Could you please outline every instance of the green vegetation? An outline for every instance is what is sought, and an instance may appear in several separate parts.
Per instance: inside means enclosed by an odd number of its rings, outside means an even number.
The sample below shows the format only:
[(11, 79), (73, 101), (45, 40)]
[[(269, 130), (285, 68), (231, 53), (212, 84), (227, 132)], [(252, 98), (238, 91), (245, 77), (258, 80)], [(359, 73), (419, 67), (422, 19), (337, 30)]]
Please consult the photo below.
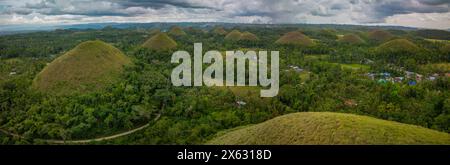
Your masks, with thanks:
[(450, 32), (448, 31), (442, 30), (424, 29), (422, 30), (418, 30), (414, 33), (418, 36), (429, 39), (446, 40), (450, 40)]
[(149, 49), (159, 51), (164, 50), (168, 50), (173, 49), (177, 47), (177, 43), (165, 33), (158, 33), (145, 42), (142, 46)]
[(307, 36), (298, 31), (295, 31), (287, 33), (275, 42), (277, 44), (288, 45), (305, 46), (310, 46), (314, 45), (314, 42)]
[(270, 144), (277, 145), (320, 144), (414, 144), (450, 144), (450, 136), (449, 134), (436, 131), (416, 126), (381, 120), (370, 117), (356, 115), (336, 113), (318, 112), (298, 113), (285, 115), (259, 124), (235, 129), (218, 134), (218, 136), (206, 144), (250, 145), (265, 145)]
[(56, 94), (68, 94), (89, 92), (104, 88), (108, 84), (112, 84), (118, 81), (119, 78), (123, 71), (125, 65), (131, 64), (130, 59), (121, 52), (121, 51), (114, 47), (101, 41), (97, 40), (98, 41), (90, 41), (84, 42), (65, 54), (59, 57), (45, 67), (36, 77), (33, 83), (33, 87), (40, 91)]
[(213, 33), (220, 35), (226, 35), (227, 33), (227, 31), (222, 27), (216, 27), (213, 31)]
[[(382, 125), (379, 130), (396, 125), (410, 124), (396, 134), (386, 134), (385, 139), (398, 141), (383, 141), (387, 144), (414, 142), (399, 138), (400, 134), (409, 139), (411, 125), (418, 126), (446, 133), (450, 132), (450, 80), (448, 73), (449, 55), (440, 51), (446, 44), (442, 42), (432, 42), (416, 35), (415, 30), (402, 30), (379, 27), (385, 31), (408, 40), (393, 41), (383, 44), (367, 38), (369, 27), (340, 25), (323, 27), (296, 25), (279, 25), (275, 26), (257, 25), (216, 25), (235, 30), (235, 41), (227, 40), (226, 36), (211, 32), (211, 26), (197, 26), (193, 23), (177, 25), (187, 27), (186, 32), (190, 35), (172, 36), (176, 42), (165, 34), (152, 30), (158, 28), (164, 31), (176, 24), (169, 23), (159, 26), (119, 29), (111, 27), (100, 29), (73, 29), (0, 36), (0, 130), (20, 135), (24, 138), (13, 137), (0, 131), (0, 144), (43, 144), (47, 142), (38, 139), (81, 140), (113, 135), (135, 129), (148, 124), (145, 128), (134, 133), (114, 139), (91, 143), (96, 144), (202, 144), (214, 138), (218, 132), (249, 125), (255, 125), (288, 114), (300, 112), (335, 112), (368, 116), (384, 120), (369, 119), (364, 121), (381, 121), (373, 123)], [(259, 92), (263, 87), (175, 87), (171, 84), (170, 76), (175, 64), (170, 63), (171, 56), (175, 50), (185, 50), (192, 54), (194, 43), (203, 42), (203, 50), (217, 50), (221, 52), (229, 50), (280, 51), (280, 93), (274, 98), (261, 98)], [(85, 60), (75, 61), (76, 65), (64, 64), (62, 71), (75, 70), (78, 76), (90, 75), (94, 78), (70, 80), (76, 86), (93, 82), (100, 77), (108, 83), (98, 83), (101, 90), (92, 90), (64, 95), (58, 95), (36, 88), (35, 82), (40, 72), (51, 66), (63, 66), (55, 62), (73, 53), (82, 51), (99, 56), (88, 56)], [(336, 39), (337, 34), (354, 34), (365, 40), (365, 44), (344, 44)], [(105, 79), (98, 75), (97, 67), (104, 67), (106, 71), (132, 61), (132, 65), (120, 67)], [(354, 140), (358, 144), (374, 144), (384, 140), (376, 135)], [(77, 50), (77, 45), (99, 40), (109, 43), (91, 48)], [(258, 37), (258, 41), (239, 41), (242, 35), (239, 31), (251, 33)], [(109, 61), (103, 58), (104, 52), (111, 52), (127, 59)], [(417, 81), (415, 76), (406, 77), (406, 71), (415, 72), (423, 77)], [(407, 49), (409, 51), (382, 51), (380, 45), (396, 50)], [(59, 69), (51, 78), (63, 79)], [(384, 77), (382, 73), (390, 73), (390, 77)], [(394, 81), (399, 77), (404, 77), (403, 81)], [(345, 128), (357, 128), (356, 124)], [(70, 90), (64, 86), (60, 90)]]
[(450, 44), (447, 44), (440, 49), (442, 53), (449, 54), (450, 54)]

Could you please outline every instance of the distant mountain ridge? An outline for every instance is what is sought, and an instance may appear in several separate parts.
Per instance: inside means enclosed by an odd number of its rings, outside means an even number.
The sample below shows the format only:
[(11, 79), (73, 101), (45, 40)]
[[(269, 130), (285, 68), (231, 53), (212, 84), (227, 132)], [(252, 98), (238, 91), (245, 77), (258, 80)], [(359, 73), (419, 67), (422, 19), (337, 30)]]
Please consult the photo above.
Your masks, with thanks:
[(306, 28), (310, 27), (333, 28), (356, 28), (365, 27), (371, 29), (385, 29), (408, 30), (417, 30), (418, 28), (411, 27), (395, 26), (379, 26), (340, 24), (250, 24), (234, 23), (212, 22), (155, 22), (151, 23), (90, 23), (82, 24), (60, 25), (0, 25), (0, 35), (5, 34), (18, 33), (30, 31), (49, 31), (59, 29), (102, 29), (106, 27), (119, 28), (117, 29), (138, 28), (156, 28), (163, 29), (167, 31), (171, 27), (175, 25), (182, 27), (193, 27), (202, 28), (213, 29), (218, 26), (226, 28), (230, 28), (238, 25), (244, 27), (246, 26), (251, 27), (257, 26), (272, 27), (291, 27)]

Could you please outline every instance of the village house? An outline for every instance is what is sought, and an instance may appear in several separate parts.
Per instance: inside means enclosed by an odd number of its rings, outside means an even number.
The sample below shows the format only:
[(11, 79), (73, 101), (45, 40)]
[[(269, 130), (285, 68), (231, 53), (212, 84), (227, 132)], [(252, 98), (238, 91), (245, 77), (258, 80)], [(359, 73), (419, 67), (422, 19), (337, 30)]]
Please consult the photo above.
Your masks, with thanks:
[(395, 83), (401, 83), (404, 79), (404, 77), (395, 77), (394, 80)]
[(238, 107), (242, 107), (246, 105), (247, 103), (243, 101), (236, 101), (236, 105), (237, 103)]
[(305, 70), (297, 66), (293, 65), (289, 65), (290, 68), (299, 73), (299, 72), (303, 72)]

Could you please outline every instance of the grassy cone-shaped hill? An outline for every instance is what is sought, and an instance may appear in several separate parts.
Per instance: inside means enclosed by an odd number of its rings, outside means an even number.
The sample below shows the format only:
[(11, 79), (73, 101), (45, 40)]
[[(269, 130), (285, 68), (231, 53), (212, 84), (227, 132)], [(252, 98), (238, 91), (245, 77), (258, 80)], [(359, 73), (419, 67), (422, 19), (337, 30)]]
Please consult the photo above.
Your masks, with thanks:
[(177, 26), (173, 26), (168, 33), (169, 35), (178, 36), (182, 36), (187, 35), (186, 32), (184, 32), (182, 28)]
[(255, 34), (248, 32), (244, 32), (243, 34), (242, 32), (240, 39), (238, 40), (247, 41), (258, 41), (259, 39)]
[(149, 30), (148, 34), (152, 35), (157, 34), (161, 32), (160, 29), (152, 29), (150, 30)]
[(117, 81), (122, 73), (124, 65), (128, 65), (131, 64), (131, 60), (119, 50), (111, 45), (98, 40), (96, 41), (89, 41), (81, 43), (73, 49), (61, 56), (57, 58), (47, 66), (37, 75), (33, 82), (33, 86), (34, 88), (47, 93), (60, 94), (70, 94), (80, 92), (88, 92), (97, 90)]
[(418, 46), (406, 39), (397, 39), (384, 43), (377, 47), (377, 52), (382, 53), (396, 53), (401, 52), (416, 53), (421, 50), (420, 49)]
[(338, 41), (342, 43), (355, 44), (363, 44), (364, 42), (364, 40), (363, 40), (358, 36), (354, 34), (346, 34), (348, 35), (344, 35), (342, 38), (341, 37)]
[(242, 34), (241, 32), (237, 30), (234, 30), (232, 31), (225, 36), (225, 40), (233, 41), (237, 41), (240, 40), (240, 39), (242, 35)]
[(390, 33), (386, 31), (382, 30), (372, 30), (374, 31), (370, 31), (368, 35), (369, 40), (372, 40), (378, 42), (385, 42), (390, 40), (394, 38), (394, 36)]
[(314, 42), (307, 36), (298, 31), (295, 31), (287, 33), (280, 38), (275, 42), (276, 44), (287, 45), (305, 46), (313, 46), (314, 44)]
[(413, 125), (404, 124), (396, 122), (378, 119), (370, 117), (350, 114), (325, 112), (304, 112), (290, 114), (275, 118), (259, 124), (235, 128), (224, 132), (219, 133), (210, 141), (206, 144), (233, 145), (291, 145), (314, 144), (326, 145), (357, 144), (446, 144), (450, 144), (450, 135), (446, 133), (433, 130)]
[(158, 33), (146, 41), (142, 46), (149, 49), (159, 51), (168, 50), (173, 49), (177, 47), (177, 43), (165, 33)]
[(227, 31), (222, 27), (216, 27), (213, 31), (214, 34), (222, 35), (226, 35), (227, 33)]

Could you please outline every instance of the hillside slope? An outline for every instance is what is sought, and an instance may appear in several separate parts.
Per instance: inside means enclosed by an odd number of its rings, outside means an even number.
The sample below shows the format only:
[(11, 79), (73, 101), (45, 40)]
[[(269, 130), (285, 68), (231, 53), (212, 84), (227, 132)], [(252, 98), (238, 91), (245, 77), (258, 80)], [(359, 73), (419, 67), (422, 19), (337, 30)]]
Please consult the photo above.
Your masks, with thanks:
[(238, 128), (218, 134), (217, 137), (208, 142), (208, 144), (268, 145), (272, 144), (279, 145), (292, 144), (296, 145), (305, 144), (450, 144), (450, 135), (446, 133), (436, 131), (417, 126), (382, 120), (370, 117), (350, 114), (325, 112), (303, 112), (290, 114), (275, 118), (259, 124)]
[(37, 75), (33, 82), (33, 87), (41, 91), (56, 94), (68, 94), (78, 92), (86, 92), (96, 90), (116, 81), (120, 76), (123, 70), (123, 66), (126, 65), (131, 64), (131, 60), (119, 50), (111, 45), (98, 40), (96, 41), (88, 41), (80, 44), (70, 51), (54, 60)]

